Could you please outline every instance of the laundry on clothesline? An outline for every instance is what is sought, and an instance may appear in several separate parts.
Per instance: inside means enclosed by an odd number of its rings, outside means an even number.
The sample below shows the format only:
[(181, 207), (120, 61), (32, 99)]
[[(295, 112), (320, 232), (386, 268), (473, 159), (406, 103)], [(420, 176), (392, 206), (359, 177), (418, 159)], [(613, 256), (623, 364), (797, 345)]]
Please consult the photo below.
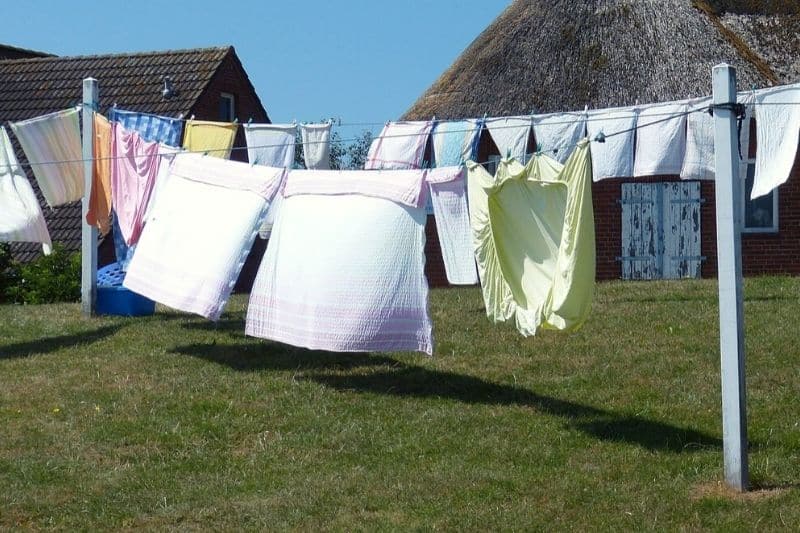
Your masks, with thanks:
[[(295, 162), (297, 124), (243, 124), (248, 150), (248, 157), (251, 164), (280, 168), (291, 169)], [(267, 215), (259, 231), (261, 238), (268, 239), (270, 235), (282, 202), (281, 187), (270, 204)]]
[(487, 315), (495, 323), (515, 318), (517, 330), (524, 335), (534, 335), (540, 327), (570, 331), (582, 326), (591, 308), (595, 278), (595, 236), (591, 193), (592, 165), (588, 139), (580, 142), (564, 166), (547, 155), (537, 154), (524, 166), (512, 160), (501, 160), (496, 175), (492, 176), (481, 166), (473, 162), (468, 162), (471, 217), (475, 247)]
[(364, 168), (368, 170), (409, 169), (422, 169), (425, 151), (429, 136), (434, 123), (430, 121), (413, 121), (411, 122), (391, 122), (386, 124), (378, 137), (373, 140), (370, 146)]
[[(134, 292), (175, 309), (198, 314), (212, 320), (218, 319), (229, 297), (251, 248), (268, 205), (285, 170), (186, 153), (176, 155), (164, 186), (160, 188), (122, 285)], [(199, 243), (197, 235), (203, 236)]]
[(538, 151), (543, 151), (561, 163), (565, 162), (580, 139), (586, 137), (586, 113), (558, 113), (545, 115), (533, 115), (532, 122)]
[[(689, 114), (687, 118), (686, 131), (686, 146), (684, 159), (680, 175), (681, 179), (690, 179), (711, 180), (715, 179), (714, 119), (712, 115), (706, 112)], [(694, 100), (689, 103), (689, 108), (708, 107), (712, 102), (711, 97)]]
[(681, 171), (686, 148), (686, 113), (688, 109), (687, 101), (675, 102), (641, 107), (638, 116), (636, 135), (636, 151), (633, 175), (638, 177), (642, 176), (663, 175), (679, 175)]
[(187, 150), (193, 152), (204, 152), (213, 157), (229, 159), (239, 125), (235, 123), (195, 120), (186, 120), (183, 143), (183, 147)]
[(308, 348), (335, 351), (419, 351), (432, 354), (432, 325), (427, 309), (428, 286), (424, 273), (425, 214), (424, 203), (425, 171), (319, 171), (295, 170), (288, 175), (284, 192), (285, 198), (252, 290), (247, 315), (246, 334)]
[(138, 132), (145, 141), (163, 143), (175, 147), (180, 147), (183, 128), (183, 120), (179, 118), (174, 118), (138, 112), (123, 110), (112, 106), (108, 113), (110, 121), (120, 123), (125, 129)]
[(303, 155), (306, 169), (319, 170), (326, 170), (330, 169), (330, 147), (331, 123), (324, 123), (322, 124), (303, 124), (299, 126), (303, 148)]
[(5, 128), (0, 125), (0, 242), (37, 242), (42, 243), (43, 252), (47, 255), (52, 252), (51, 239), (37, 198), (22, 168), (18, 163), (14, 150)]
[(101, 235), (107, 234), (111, 229), (111, 215), (112, 199), (111, 188), (112, 124), (102, 115), (94, 111), (93, 116), (93, 128), (94, 138), (93, 151), (92, 184), (90, 194), (89, 205), (86, 215), (87, 224), (97, 227)]
[(755, 113), (757, 142), (757, 154), (753, 188), (751, 194), (751, 200), (767, 194), (788, 179), (795, 161), (800, 133), (800, 85), (790, 86), (761, 92), (755, 97), (756, 109)]
[(525, 117), (517, 117), (487, 118), (484, 123), (500, 153), (500, 158), (506, 158), (510, 157), (524, 163), (526, 157), (528, 144), (532, 123), (532, 117), (527, 116)]
[(465, 120), (436, 122), (432, 132), (433, 160), (435, 167), (443, 167), (460, 165), (476, 156), (483, 122), (479, 119), (467, 119)]
[[(637, 112), (634, 107), (590, 111), (587, 118), (587, 135), (589, 139), (596, 139), (598, 135), (603, 134), (604, 142), (592, 142), (590, 146), (593, 168), (593, 181), (597, 182), (605, 178), (624, 177), (633, 177), (635, 128), (637, 123)], [(614, 136), (604, 137), (609, 134)]]
[(137, 132), (125, 129), (120, 123), (112, 123), (112, 160), (111, 171), (112, 201), (122, 235), (127, 246), (137, 244), (142, 228), (144, 216), (157, 175), (160, 162), (158, 143), (145, 141)]
[(51, 208), (82, 199), (84, 192), (82, 153), (78, 114), (76, 107), (69, 109), (10, 124), (12, 130), (18, 139), (33, 172), (45, 200)]
[[(479, 281), (473, 252), (469, 221), (465, 173), (461, 172), (456, 175), (446, 174), (443, 180), (435, 173), (430, 173), (427, 177), (437, 232), (447, 279), (450, 284), (459, 285), (474, 285)], [(432, 134), (434, 158), (437, 167), (458, 166), (475, 157), (481, 126), (478, 120), (437, 123)]]

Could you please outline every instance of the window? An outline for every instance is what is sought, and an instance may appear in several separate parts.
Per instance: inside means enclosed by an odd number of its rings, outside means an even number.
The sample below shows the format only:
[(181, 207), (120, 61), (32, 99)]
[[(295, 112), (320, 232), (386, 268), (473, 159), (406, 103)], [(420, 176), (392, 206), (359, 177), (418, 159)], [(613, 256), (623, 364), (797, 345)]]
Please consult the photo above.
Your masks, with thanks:
[(766, 233), (778, 231), (778, 190), (774, 189), (768, 194), (752, 200), (750, 196), (754, 182), (755, 160), (748, 160), (746, 164), (742, 165), (742, 174), (744, 178), (743, 197), (742, 201), (743, 209), (743, 232), (752, 233)]
[(233, 94), (222, 92), (224, 93), (220, 93), (219, 108), (219, 119), (224, 122), (233, 122), (235, 118), (235, 99)]

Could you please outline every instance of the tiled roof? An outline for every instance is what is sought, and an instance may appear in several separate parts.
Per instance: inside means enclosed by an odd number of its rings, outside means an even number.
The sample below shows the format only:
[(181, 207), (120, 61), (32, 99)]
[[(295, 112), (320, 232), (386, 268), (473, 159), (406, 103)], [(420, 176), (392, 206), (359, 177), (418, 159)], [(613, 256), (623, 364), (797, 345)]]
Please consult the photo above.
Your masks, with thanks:
[(25, 58), (42, 57), (51, 57), (53, 54), (27, 49), (16, 47), (10, 45), (0, 44), (0, 60), (9, 60)]
[[(23, 120), (70, 107), (80, 103), (82, 96), (82, 79), (92, 76), (99, 81), (100, 110), (104, 112), (116, 102), (120, 108), (169, 116), (187, 115), (199, 98), (226, 56), (235, 53), (232, 47), (212, 48), (124, 54), (64, 57), (46, 57), (0, 61), (0, 122)], [(52, 240), (64, 244), (68, 250), (79, 250), (81, 241), (80, 218), (80, 201), (50, 210), (43, 201), (32, 173), (27, 167), (26, 172), (40, 200)], [(29, 243), (12, 243), (12, 253), (17, 260), (28, 261), (41, 253), (41, 245)], [(178, 94), (169, 100), (162, 97), (163, 76), (169, 76)], [(17, 156), (22, 163), (28, 162), (11, 134)]]

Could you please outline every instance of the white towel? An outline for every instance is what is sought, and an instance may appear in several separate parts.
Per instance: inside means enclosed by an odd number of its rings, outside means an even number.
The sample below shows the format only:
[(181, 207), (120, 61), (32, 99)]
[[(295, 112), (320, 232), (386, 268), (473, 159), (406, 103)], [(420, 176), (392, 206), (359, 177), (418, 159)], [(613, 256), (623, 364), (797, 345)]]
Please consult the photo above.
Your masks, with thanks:
[[(250, 163), (272, 167), (293, 168), (295, 155), (297, 125), (293, 124), (243, 124), (248, 148), (248, 156)], [(269, 239), (282, 199), (278, 193), (271, 203), (266, 217), (259, 230), (259, 235), (264, 239)]]
[[(428, 286), (424, 275), (425, 213), (420, 201), (424, 171), (382, 171), (378, 172), (297, 170), (290, 173), (286, 183), (284, 203), (252, 290), (247, 315), (246, 334), (308, 348), (335, 351), (420, 351), (432, 354), (432, 325), (427, 310)], [(332, 192), (331, 181), (346, 183), (345, 193)], [(382, 188), (376, 180), (382, 180), (387, 186)]]
[(587, 135), (590, 140), (594, 140), (600, 131), (607, 137), (604, 142), (591, 142), (590, 148), (593, 165), (593, 181), (597, 182), (605, 178), (633, 176), (635, 127), (637, 122), (637, 109), (630, 107), (590, 111), (587, 121)]
[(526, 158), (528, 140), (532, 123), (531, 117), (506, 117), (504, 118), (491, 118), (486, 120), (485, 124), (490, 134), (500, 153), (501, 158), (505, 158), (509, 156), (520, 162), (524, 162)]
[[(690, 113), (687, 118), (687, 133), (686, 150), (680, 177), (684, 179), (704, 179), (713, 180), (715, 176), (714, 123), (713, 117), (706, 111)], [(689, 102), (689, 109), (708, 107), (712, 102), (712, 98), (703, 98)]]
[[(18, 138), (47, 204), (52, 208), (81, 199), (84, 192), (83, 163), (78, 114), (78, 109), (74, 108), (10, 124), (12, 130)], [(53, 164), (54, 161), (66, 161), (63, 163)]]
[(148, 222), (143, 231), (123, 284), (128, 289), (161, 303), (180, 310), (198, 314), (212, 320), (218, 319), (227, 301), (249, 252), (268, 203), (285, 169), (258, 166), (190, 153), (176, 155), (168, 179), (160, 190)]
[(379, 136), (372, 141), (364, 168), (368, 170), (387, 169), (418, 169), (422, 167), (426, 146), (433, 124), (429, 121), (417, 121), (415, 122), (391, 122), (386, 124)]
[(0, 126), (0, 241), (7, 242), (41, 242), (46, 255), (51, 253), (51, 239), (39, 204), (32, 187), (28, 181), (22, 168), (18, 163), (12, 146), (5, 128)]
[(251, 164), (282, 168), (292, 168), (294, 163), (297, 126), (293, 124), (243, 124), (248, 151), (248, 158)]
[(466, 183), (464, 167), (444, 167), (430, 171), (426, 177), (430, 186), (431, 196), (437, 231), (448, 282), (455, 285), (474, 285), (478, 283), (478, 275), (475, 261), (466, 195)]
[(794, 164), (800, 135), (800, 84), (761, 92), (756, 95), (756, 123), (757, 149), (754, 182), (751, 194), (751, 200), (769, 193), (788, 179)]
[(535, 138), (537, 143), (537, 148), (563, 164), (567, 159), (580, 140), (586, 136), (586, 113), (558, 113), (560, 114), (536, 115), (532, 117)]
[(667, 175), (680, 175), (686, 148), (686, 121), (687, 101), (662, 104), (655, 104), (641, 107), (637, 123), (636, 152), (634, 167), (634, 176)]
[(304, 124), (300, 126), (301, 137), (303, 144), (303, 153), (305, 165), (307, 169), (325, 170), (330, 168), (330, 145), (331, 123), (325, 123), (323, 124)]

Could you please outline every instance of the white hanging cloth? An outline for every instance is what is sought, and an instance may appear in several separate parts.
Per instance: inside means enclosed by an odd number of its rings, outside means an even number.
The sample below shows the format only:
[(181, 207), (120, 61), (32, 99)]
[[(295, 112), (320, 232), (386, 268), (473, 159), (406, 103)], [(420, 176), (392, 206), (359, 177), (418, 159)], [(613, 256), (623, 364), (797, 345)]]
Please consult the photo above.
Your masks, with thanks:
[(22, 168), (19, 164), (5, 128), (0, 126), (0, 242), (40, 242), (46, 255), (51, 253), (51, 239), (38, 201), (32, 187), (28, 181)]
[[(704, 111), (689, 114), (687, 118), (687, 132), (686, 151), (680, 175), (681, 179), (694, 179), (713, 180), (715, 176), (714, 123), (713, 116)], [(689, 105), (689, 109), (709, 106), (712, 102), (711, 98), (707, 97), (691, 101)]]
[(794, 165), (800, 134), (800, 83), (792, 86), (776, 88), (757, 93), (755, 114), (756, 122), (757, 148), (754, 182), (751, 194), (751, 200), (765, 195), (787, 181)]
[(330, 169), (330, 145), (331, 123), (323, 123), (321, 124), (303, 124), (299, 126), (303, 145), (303, 155), (306, 168), (316, 170), (325, 170)]
[(589, 139), (594, 140), (601, 131), (606, 137), (605, 142), (590, 142), (590, 148), (593, 165), (593, 181), (597, 182), (606, 178), (633, 176), (635, 131), (638, 111), (633, 107), (608, 109), (590, 111), (587, 120), (587, 134)]
[[(293, 124), (243, 124), (248, 150), (248, 157), (251, 164), (261, 165), (278, 168), (290, 169), (294, 166), (297, 126)], [(279, 190), (270, 204), (267, 215), (259, 230), (260, 237), (268, 240), (282, 201), (282, 196)]]
[(656, 104), (641, 107), (638, 119), (636, 137), (636, 153), (634, 167), (634, 176), (670, 175), (679, 175), (682, 168), (686, 147), (686, 112), (688, 108), (687, 101)]
[(427, 307), (428, 286), (424, 274), (425, 213), (423, 188), (425, 171), (416, 170), (388, 171), (320, 171), (294, 170), (286, 180), (284, 204), (251, 292), (247, 313), (246, 334), (308, 348), (335, 351), (419, 351), (432, 354), (432, 326)]
[(422, 168), (426, 145), (433, 125), (432, 121), (414, 121), (412, 122), (391, 122), (386, 124), (378, 137), (372, 141), (365, 164), (365, 170), (391, 169), (418, 169)]
[(504, 118), (492, 118), (486, 119), (485, 124), (490, 134), (500, 153), (501, 158), (505, 158), (509, 156), (520, 162), (524, 162), (526, 158), (528, 140), (532, 123), (530, 117), (506, 117)]
[(429, 185), (437, 232), (448, 282), (455, 285), (474, 285), (478, 283), (478, 275), (474, 254), (467, 201), (466, 178), (463, 165), (459, 167), (447, 167), (431, 170), (426, 177)]
[(537, 151), (541, 151), (563, 164), (567, 159), (579, 141), (586, 136), (586, 113), (557, 113), (559, 114), (534, 115), (532, 119), (534, 134), (537, 144)]
[(82, 153), (78, 113), (77, 107), (10, 124), (12, 130), (19, 140), (45, 200), (51, 208), (82, 199), (84, 191)]
[(179, 310), (198, 314), (212, 320), (218, 319), (227, 301), (252, 246), (260, 221), (285, 169), (260, 166), (190, 153), (175, 155), (166, 183), (158, 192), (157, 199), (130, 263), (123, 285), (132, 291)]

